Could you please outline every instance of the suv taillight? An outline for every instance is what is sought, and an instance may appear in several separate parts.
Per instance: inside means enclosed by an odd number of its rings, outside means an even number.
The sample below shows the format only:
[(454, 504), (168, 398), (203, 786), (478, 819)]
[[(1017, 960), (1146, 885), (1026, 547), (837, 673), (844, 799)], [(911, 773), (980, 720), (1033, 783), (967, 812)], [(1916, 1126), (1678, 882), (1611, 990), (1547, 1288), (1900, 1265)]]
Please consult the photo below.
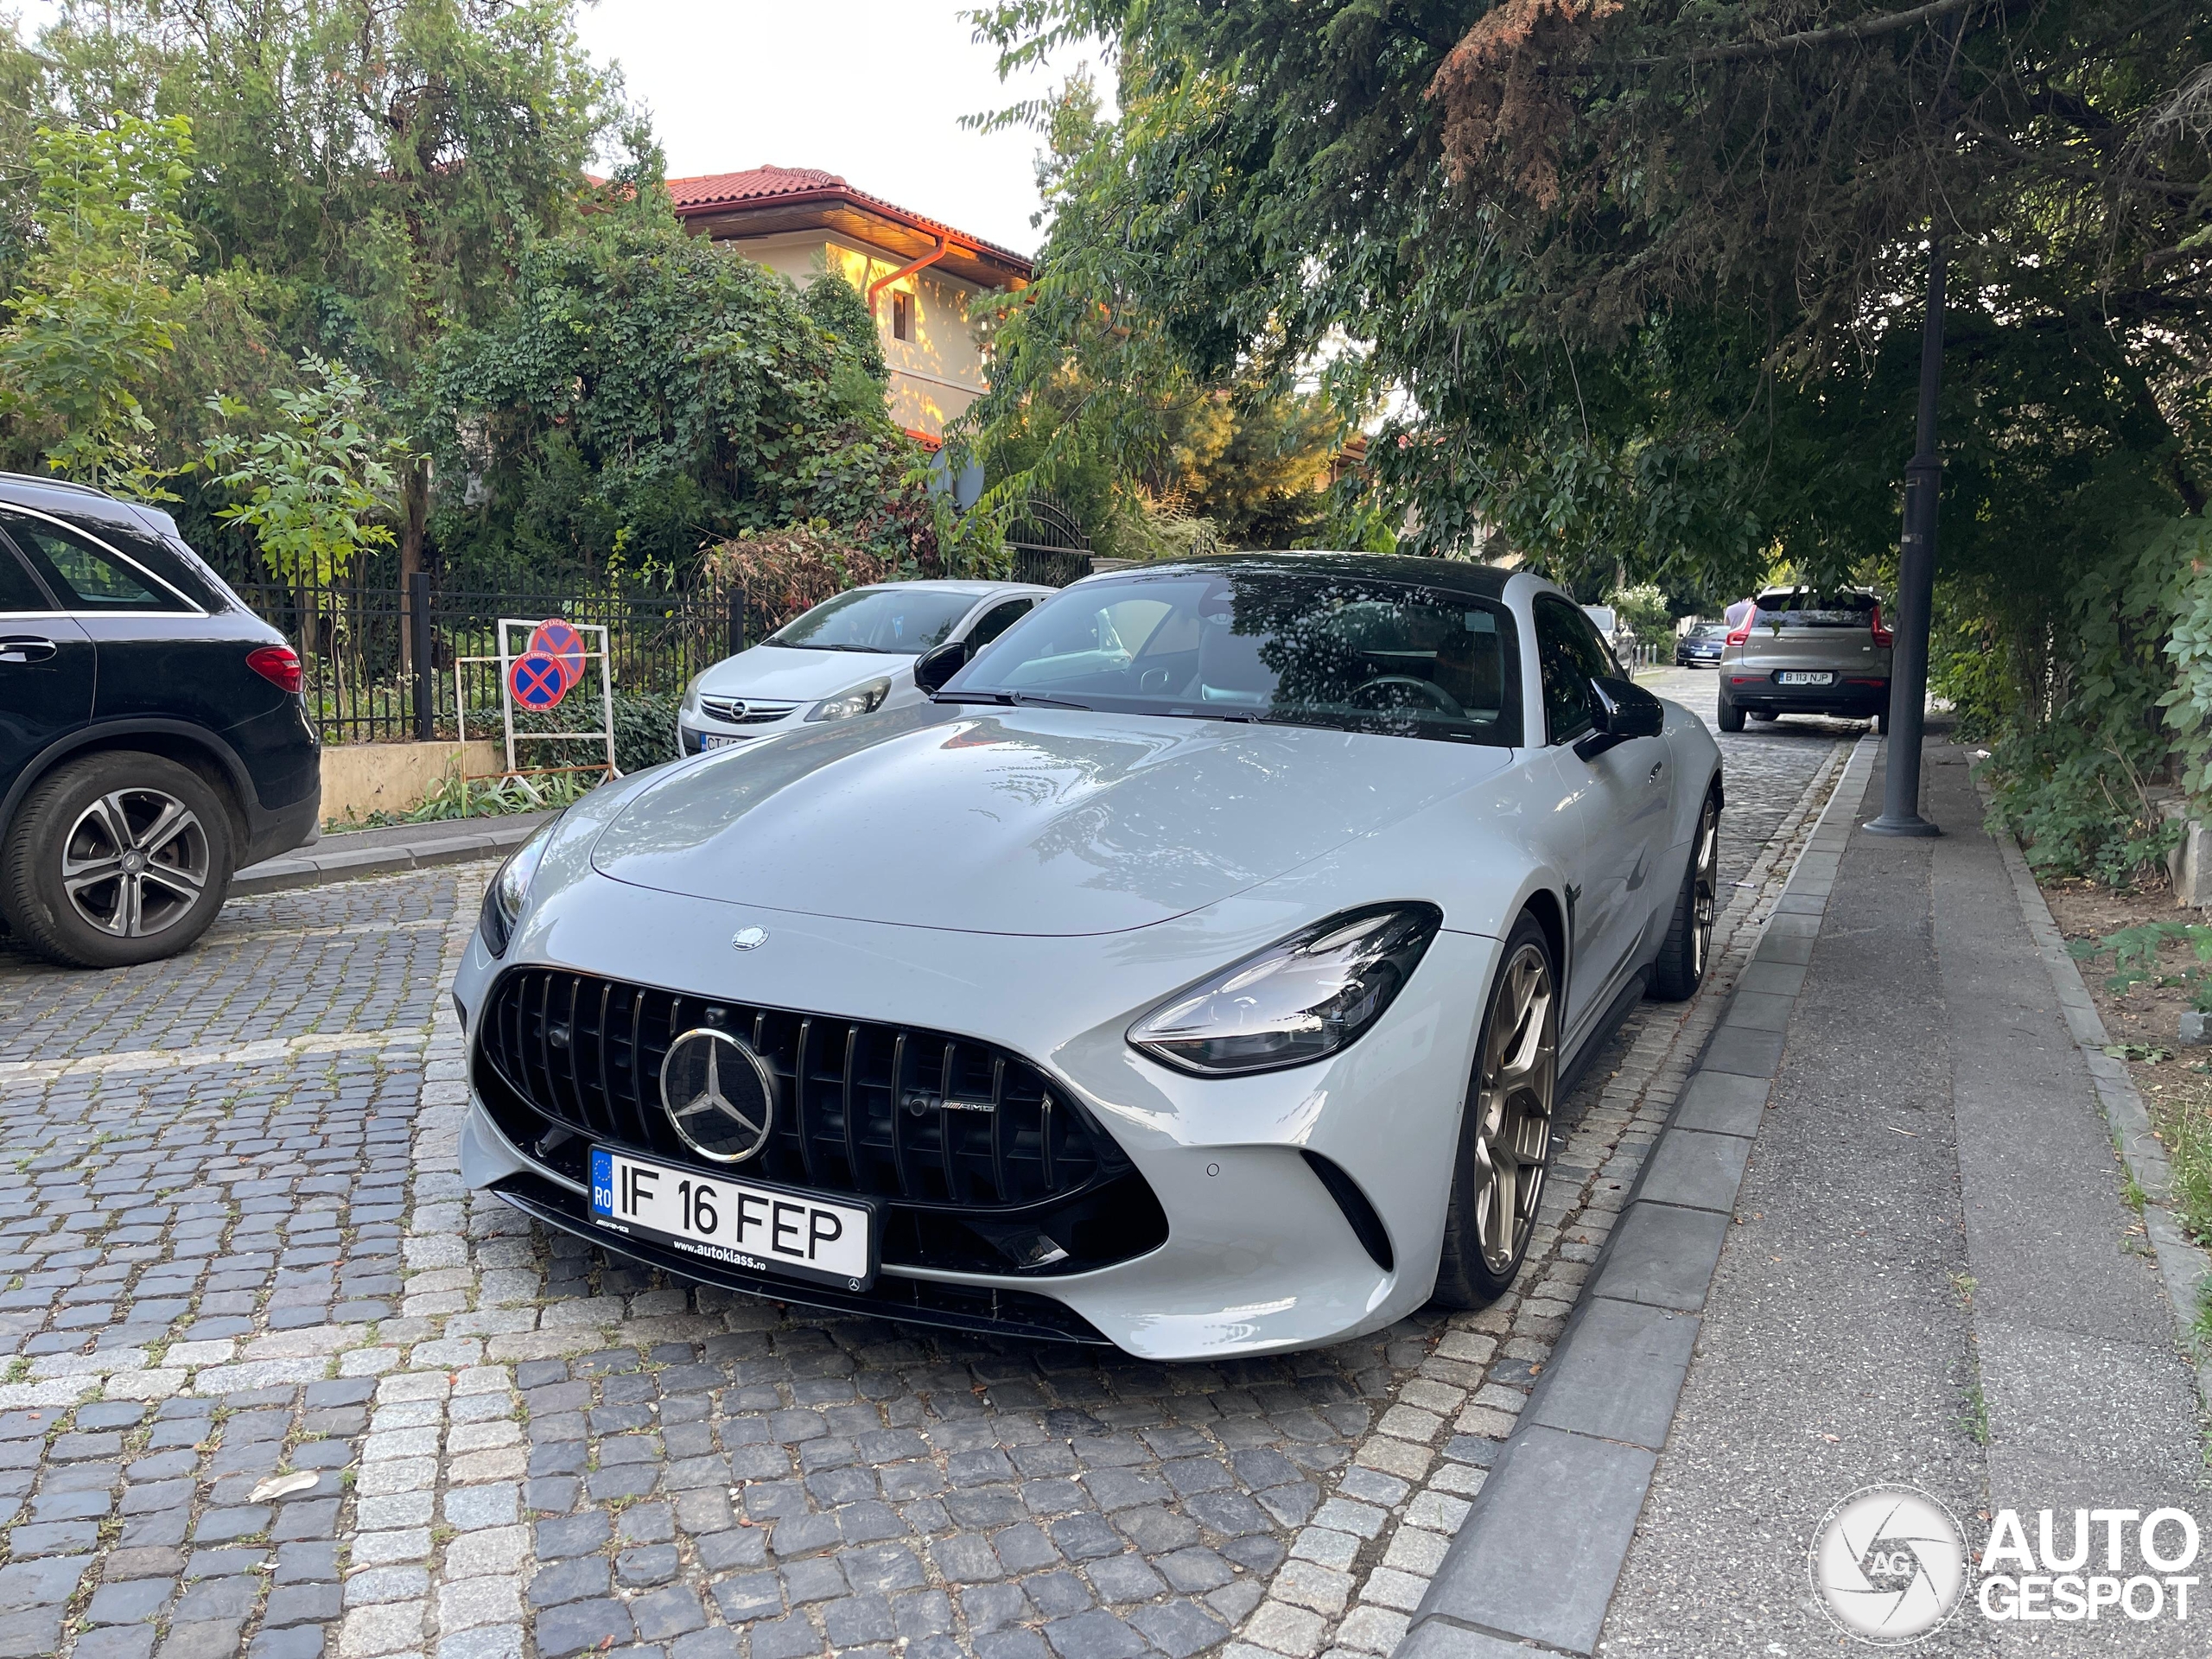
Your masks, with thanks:
[(280, 645), (258, 647), (247, 654), (246, 664), (251, 670), (280, 690), (289, 694), (299, 694), (302, 688), (302, 669), (300, 658), (291, 646)]
[(1744, 626), (1731, 632), (1726, 636), (1726, 644), (1729, 645), (1740, 645), (1747, 643), (1750, 636), (1750, 626), (1747, 622)]
[(1893, 632), (1884, 626), (1880, 607), (1878, 602), (1872, 608), (1871, 613), (1871, 629), (1873, 640), (1876, 645), (1886, 648), (1893, 645)]

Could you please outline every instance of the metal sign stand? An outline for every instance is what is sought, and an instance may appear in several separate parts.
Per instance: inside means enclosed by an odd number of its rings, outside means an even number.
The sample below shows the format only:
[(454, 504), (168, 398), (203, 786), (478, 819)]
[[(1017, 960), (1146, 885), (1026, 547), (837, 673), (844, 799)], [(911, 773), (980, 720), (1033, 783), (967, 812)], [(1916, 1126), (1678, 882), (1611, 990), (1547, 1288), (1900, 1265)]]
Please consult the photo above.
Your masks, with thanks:
[[(616, 764), (612, 691), (609, 629), (602, 626), (577, 623), (570, 624), (582, 635), (596, 637), (597, 650), (584, 652), (584, 662), (599, 664), (601, 725), (591, 730), (520, 734), (523, 741), (591, 741), (604, 744), (604, 764), (520, 769), (517, 764), (513, 699), (509, 690), (510, 672), (518, 653), (512, 649), (510, 630), (534, 631), (541, 620), (501, 618), (498, 623), (498, 656), (457, 657), (454, 661), (456, 731), (461, 742), (467, 743), (464, 668), (466, 664), (496, 663), (505, 745), (505, 768), (502, 779), (603, 771), (610, 782), (623, 776)], [(470, 781), (463, 766), (463, 785)]]

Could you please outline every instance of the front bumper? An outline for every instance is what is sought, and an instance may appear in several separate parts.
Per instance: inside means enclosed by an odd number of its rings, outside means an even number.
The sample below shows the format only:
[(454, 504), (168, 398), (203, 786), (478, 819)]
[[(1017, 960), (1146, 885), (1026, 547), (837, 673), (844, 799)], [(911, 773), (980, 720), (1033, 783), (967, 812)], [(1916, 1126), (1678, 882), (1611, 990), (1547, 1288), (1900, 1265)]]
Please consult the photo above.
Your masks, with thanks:
[[(1422, 1305), (1433, 1287), (1481, 994), (1496, 963), (1494, 939), (1445, 931), (1382, 1020), (1347, 1051), (1312, 1066), (1236, 1079), (1189, 1078), (1136, 1055), (1122, 1037), (1131, 1020), (1192, 977), (1190, 960), (1175, 955), (1173, 925), (1098, 938), (1048, 938), (964, 934), (793, 916), (663, 893), (591, 876), (563, 895), (553, 918), (531, 917), (503, 964), (474, 941), (455, 985), (472, 1025), (504, 967), (549, 963), (735, 1001), (954, 1033), (1020, 1053), (1075, 1098), (1126, 1155), (1166, 1214), (1166, 1241), (1135, 1257), (1079, 1273), (951, 1271), (887, 1260), (864, 1301), (686, 1258), (673, 1271), (789, 1302), (860, 1306), (887, 1317), (1113, 1343), (1140, 1357), (1164, 1360), (1272, 1352), (1322, 1344), (1386, 1325)], [(462, 1142), (462, 1175), (555, 1225), (596, 1236), (572, 1182), (523, 1155), (478, 1096)], [(1342, 1171), (1371, 1213), (1363, 1218), (1333, 1198), (1313, 1159)], [(728, 951), (734, 927), (766, 921), (775, 949)], [(1384, 1263), (1360, 1238), (1361, 1222), (1379, 1226)], [(1231, 940), (1207, 969), (1243, 953)]]

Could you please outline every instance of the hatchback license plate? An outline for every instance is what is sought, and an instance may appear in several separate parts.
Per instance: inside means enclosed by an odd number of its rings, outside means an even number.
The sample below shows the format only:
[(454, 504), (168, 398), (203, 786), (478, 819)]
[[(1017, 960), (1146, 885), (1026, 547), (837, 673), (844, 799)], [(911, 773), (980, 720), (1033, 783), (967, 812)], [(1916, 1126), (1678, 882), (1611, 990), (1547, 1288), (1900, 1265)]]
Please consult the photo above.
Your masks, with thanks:
[(772, 1273), (857, 1292), (869, 1287), (876, 1269), (872, 1208), (644, 1160), (596, 1147), (591, 1153), (590, 1209), (600, 1226), (659, 1243), (681, 1252), (757, 1272)]
[(1834, 677), (1832, 672), (1821, 671), (1784, 671), (1777, 673), (1776, 677), (1778, 683), (1784, 685), (1824, 686), (1832, 683)]
[(749, 740), (744, 738), (725, 734), (702, 734), (700, 738), (702, 752), (741, 745)]

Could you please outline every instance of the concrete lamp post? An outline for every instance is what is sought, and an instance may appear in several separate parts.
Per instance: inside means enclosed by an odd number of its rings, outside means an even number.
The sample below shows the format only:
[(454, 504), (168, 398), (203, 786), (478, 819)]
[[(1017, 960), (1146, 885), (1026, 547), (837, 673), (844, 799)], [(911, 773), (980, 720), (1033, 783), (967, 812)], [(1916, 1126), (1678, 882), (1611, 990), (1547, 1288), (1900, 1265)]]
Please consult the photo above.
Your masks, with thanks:
[(1920, 815), (1921, 765), (1942, 462), (1936, 451), (1936, 423), (1942, 348), (1946, 252), (1937, 239), (1930, 246), (1926, 315), (1923, 328), (1916, 452), (1907, 467), (1898, 587), (1899, 613), (1893, 648), (1883, 811), (1863, 827), (1871, 835), (1933, 837), (1942, 830)]

